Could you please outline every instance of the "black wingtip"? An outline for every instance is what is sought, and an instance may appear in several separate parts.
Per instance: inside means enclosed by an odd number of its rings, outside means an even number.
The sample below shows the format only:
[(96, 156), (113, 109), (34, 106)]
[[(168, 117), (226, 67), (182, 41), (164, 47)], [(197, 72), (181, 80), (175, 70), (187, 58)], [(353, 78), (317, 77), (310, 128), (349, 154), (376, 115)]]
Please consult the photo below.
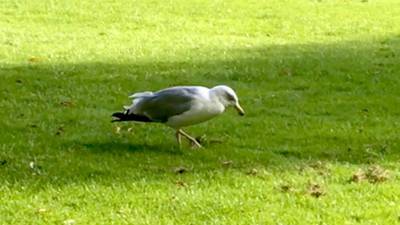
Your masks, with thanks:
[(111, 123), (117, 122), (121, 122), (123, 120), (117, 119), (113, 119), (112, 118)]
[(125, 112), (118, 112), (111, 114), (113, 115), (111, 116), (115, 118), (110, 122), (115, 122), (130, 121), (147, 122), (153, 122), (151, 119), (143, 115), (132, 114), (128, 114)]
[(112, 117), (116, 117), (120, 118), (124, 117), (125, 113), (121, 112), (116, 112), (112, 114)]
[(122, 112), (116, 112), (112, 114), (113, 120), (110, 122), (118, 122), (123, 121), (122, 119), (124, 118), (125, 114)]

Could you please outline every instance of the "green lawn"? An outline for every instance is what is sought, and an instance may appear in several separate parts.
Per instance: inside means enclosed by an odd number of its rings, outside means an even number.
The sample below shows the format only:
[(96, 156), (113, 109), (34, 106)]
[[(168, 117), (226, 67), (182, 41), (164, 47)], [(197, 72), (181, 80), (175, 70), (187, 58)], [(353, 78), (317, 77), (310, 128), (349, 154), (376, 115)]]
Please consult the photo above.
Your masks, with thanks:
[[(2, 0), (0, 7), (0, 224), (267, 224), (394, 224), (400, 222), (400, 104), (400, 2), (396, 0), (286, 0), (253, 1), (155, 0), (148, 1), (108, 0), (85, 1), (75, 0)], [(203, 137), (204, 149), (177, 148), (173, 130), (158, 124), (110, 123), (112, 113), (129, 103), (128, 95), (137, 91), (153, 90), (176, 85), (199, 85), (212, 86), (225, 83), (236, 90), (247, 115), (239, 118), (232, 109), (214, 120), (186, 129), (191, 135)]]

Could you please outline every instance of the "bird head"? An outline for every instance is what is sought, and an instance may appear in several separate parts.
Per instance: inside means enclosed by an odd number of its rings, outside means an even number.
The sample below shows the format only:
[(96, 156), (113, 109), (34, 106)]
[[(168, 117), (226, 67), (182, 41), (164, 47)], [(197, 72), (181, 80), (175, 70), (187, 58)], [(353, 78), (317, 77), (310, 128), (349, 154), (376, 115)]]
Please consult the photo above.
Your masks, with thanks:
[(238, 97), (237, 96), (233, 89), (225, 85), (218, 85), (220, 86), (213, 87), (211, 90), (220, 102), (226, 107), (232, 106), (238, 111), (239, 115), (243, 116), (245, 113), (242, 107), (240, 106)]

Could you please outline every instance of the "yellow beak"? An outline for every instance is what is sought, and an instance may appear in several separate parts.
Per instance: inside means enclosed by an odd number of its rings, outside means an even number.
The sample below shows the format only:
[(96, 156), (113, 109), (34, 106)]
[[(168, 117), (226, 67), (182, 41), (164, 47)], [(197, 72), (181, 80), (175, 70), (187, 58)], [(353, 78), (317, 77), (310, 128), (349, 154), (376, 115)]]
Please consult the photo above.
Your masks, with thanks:
[(243, 109), (239, 104), (238, 102), (234, 107), (235, 107), (238, 112), (240, 116), (244, 116), (245, 114), (244, 110)]

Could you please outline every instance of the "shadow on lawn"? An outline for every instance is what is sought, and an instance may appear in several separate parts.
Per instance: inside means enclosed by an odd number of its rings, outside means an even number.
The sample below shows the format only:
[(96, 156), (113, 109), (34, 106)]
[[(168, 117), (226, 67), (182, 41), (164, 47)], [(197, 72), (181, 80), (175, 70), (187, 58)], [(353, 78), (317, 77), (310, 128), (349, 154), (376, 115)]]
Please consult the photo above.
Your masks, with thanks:
[[(154, 144), (132, 143), (112, 141), (108, 142), (87, 142), (79, 143), (75, 142), (74, 145), (79, 145), (89, 151), (95, 153), (115, 153), (117, 154), (122, 152), (133, 153), (140, 153), (138, 152), (144, 153), (149, 152), (162, 154), (175, 155), (181, 155), (181, 151), (178, 147), (174, 147), (168, 148), (166, 146), (158, 144)], [(71, 143), (67, 143), (64, 145), (68, 145)]]
[[(78, 115), (71, 120), (76, 123), (84, 121), (93, 125), (92, 129), (96, 129), (96, 120), (101, 121), (102, 116), (108, 117), (114, 110), (118, 110), (126, 100), (126, 95), (133, 90), (157, 89), (167, 86), (189, 84), (211, 85), (225, 83), (233, 85), (241, 92), (246, 92), (250, 95), (243, 97), (245, 105), (266, 105), (259, 108), (248, 117), (247, 132), (251, 132), (251, 127), (262, 124), (266, 115), (278, 120), (276, 127), (281, 136), (259, 133), (248, 137), (255, 141), (262, 139), (281, 139), (281, 146), (295, 145), (298, 138), (293, 136), (286, 121), (300, 120), (305, 115), (304, 119), (336, 120), (342, 125), (352, 121), (359, 121), (359, 127), (367, 125), (379, 129), (379, 136), (374, 136), (374, 132), (359, 134), (353, 138), (362, 137), (358, 143), (353, 140), (340, 139), (336, 142), (329, 137), (332, 149), (337, 152), (326, 154), (316, 151), (299, 152), (286, 148), (268, 152), (271, 148), (265, 148), (265, 155), (283, 159), (289, 164), (292, 158), (294, 163), (304, 160), (322, 160), (343, 161), (353, 163), (371, 163), (371, 158), (362, 158), (363, 154), (354, 150), (374, 142), (378, 143), (377, 148), (382, 149), (385, 144), (392, 149), (399, 147), (399, 140), (394, 134), (394, 127), (381, 128), (375, 120), (359, 119), (361, 111), (368, 107), (378, 120), (390, 119), (394, 121), (400, 114), (395, 107), (388, 105), (398, 93), (400, 64), (400, 36), (385, 38), (373, 42), (357, 41), (325, 45), (319, 44), (276, 46), (264, 46), (252, 48), (228, 50), (229, 59), (222, 55), (213, 60), (186, 61), (180, 62), (139, 62), (113, 63), (97, 62), (70, 64), (47, 64), (43, 62), (31, 62), (24, 65), (3, 65), (1, 72), (6, 84), (1, 86), (1, 90), (5, 95), (4, 101), (13, 99), (14, 91), (19, 90), (23, 92), (17, 101), (54, 104), (56, 109), (51, 114), (64, 110), (53, 122), (63, 123), (63, 115), (68, 116), (70, 110)], [(167, 160), (179, 159), (183, 160), (182, 152), (174, 148), (170, 149), (164, 145), (120, 143), (109, 139), (97, 142), (77, 139), (71, 142), (64, 142), (54, 148), (65, 148), (70, 145), (89, 150), (88, 153), (116, 153), (123, 151), (127, 153), (144, 153), (172, 155)], [(268, 164), (259, 160), (268, 157), (260, 157), (261, 151), (252, 152), (252, 149), (261, 148), (251, 144), (247, 145), (235, 143), (242, 149), (229, 152), (227, 156), (238, 160), (246, 158), (246, 154), (264, 165)], [(324, 103), (337, 93), (336, 99), (345, 98), (347, 108), (333, 112), (324, 108)], [(59, 98), (53, 96), (63, 96), (78, 102), (77, 107), (70, 109), (59, 105)], [(42, 108), (33, 106), (32, 119), (46, 123), (46, 118), (41, 113)], [(11, 116), (19, 110), (11, 107), (6, 107), (2, 114), (4, 120), (12, 120)], [(359, 146), (349, 151), (343, 141)], [(276, 102), (271, 96), (275, 93), (285, 93)], [(316, 104), (306, 112), (302, 104)], [(216, 156), (203, 156), (203, 160), (217, 160)], [(382, 93), (389, 102), (377, 101)], [(360, 103), (359, 99), (367, 99), (370, 94), (371, 102)], [(88, 109), (102, 111), (93, 115), (91, 111), (81, 112)], [(297, 135), (301, 136), (308, 132), (306, 128)], [(89, 102), (84, 98), (97, 99), (97, 102)], [(386, 157), (385, 152), (377, 158)], [(41, 97), (38, 101), (36, 97), (39, 92)], [(270, 111), (276, 114), (262, 114)], [(190, 160), (199, 164), (200, 160)], [(305, 145), (307, 136), (303, 136)], [(46, 85), (39, 83), (46, 80)], [(17, 87), (24, 85), (23, 90)], [(91, 135), (89, 130), (85, 135)], [(142, 160), (135, 160), (140, 164)]]

